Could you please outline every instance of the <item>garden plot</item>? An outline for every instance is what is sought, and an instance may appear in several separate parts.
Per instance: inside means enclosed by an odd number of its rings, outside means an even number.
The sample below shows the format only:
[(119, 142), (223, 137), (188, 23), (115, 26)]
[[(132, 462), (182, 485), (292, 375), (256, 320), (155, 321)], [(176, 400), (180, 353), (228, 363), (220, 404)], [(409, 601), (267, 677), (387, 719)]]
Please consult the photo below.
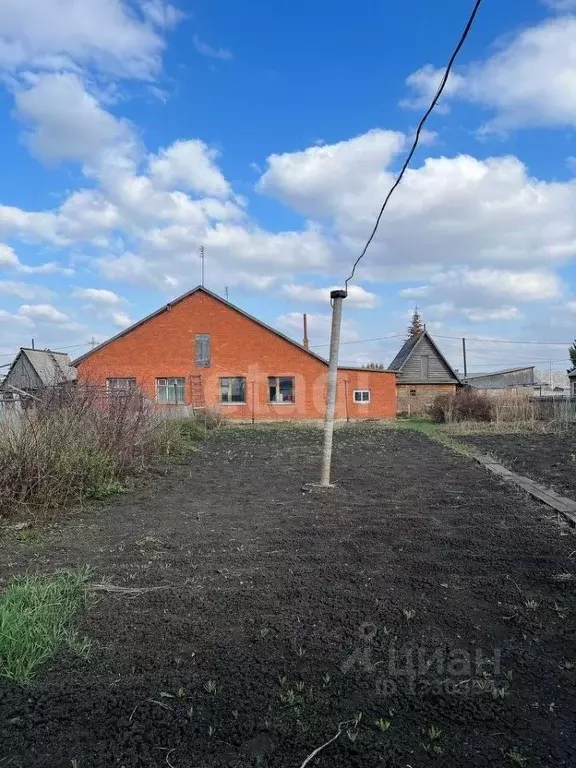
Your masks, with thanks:
[(526, 476), (551, 488), (560, 494), (576, 500), (576, 429), (572, 428), (556, 433), (531, 433), (475, 435), (460, 438), (482, 453), (491, 455), (507, 467), (517, 473)]
[(84, 513), (22, 540), (12, 533), (0, 540), (0, 576), (4, 585), (16, 574), (90, 567), (98, 601), (77, 617), (76, 631), (91, 644), (88, 658), (64, 647), (41, 668), (33, 682), (24, 687), (9, 679), (0, 680), (0, 768), (219, 767), (316, 768), (554, 766), (576, 766), (575, 538), (571, 529), (550, 518), (546, 509), (490, 476), (482, 466), (412, 431), (355, 426), (336, 431), (333, 475), (337, 485), (331, 491), (308, 490), (305, 484), (319, 476), (321, 432), (312, 428), (225, 428), (201, 443), (198, 451), (107, 508)]

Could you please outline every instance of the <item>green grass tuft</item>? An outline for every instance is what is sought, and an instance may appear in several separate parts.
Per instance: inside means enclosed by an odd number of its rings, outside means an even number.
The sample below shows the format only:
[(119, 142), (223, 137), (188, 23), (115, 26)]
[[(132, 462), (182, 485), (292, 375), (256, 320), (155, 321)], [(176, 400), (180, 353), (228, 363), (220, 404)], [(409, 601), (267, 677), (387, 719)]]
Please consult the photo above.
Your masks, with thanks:
[(23, 685), (30, 683), (39, 668), (59, 650), (66, 647), (85, 657), (89, 654), (91, 645), (87, 638), (79, 637), (73, 626), (73, 620), (77, 612), (90, 606), (94, 598), (88, 586), (89, 570), (83, 569), (75, 572), (60, 572), (50, 579), (34, 576), (25, 576), (13, 580), (4, 595), (0, 596), (0, 677), (5, 677)]

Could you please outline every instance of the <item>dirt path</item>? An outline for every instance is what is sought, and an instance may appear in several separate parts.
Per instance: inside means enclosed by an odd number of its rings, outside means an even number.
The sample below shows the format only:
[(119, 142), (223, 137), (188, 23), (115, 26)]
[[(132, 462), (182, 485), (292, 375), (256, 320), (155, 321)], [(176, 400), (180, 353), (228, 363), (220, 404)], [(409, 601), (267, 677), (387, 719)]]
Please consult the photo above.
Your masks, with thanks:
[(104, 594), (81, 627), (97, 644), (90, 664), (65, 656), (47, 668), (30, 691), (0, 682), (0, 768), (94, 768), (151, 766), (181, 768), (249, 767), (299, 768), (308, 754), (336, 733), (339, 721), (351, 719), (339, 739), (311, 760), (310, 768), (462, 766), (576, 766), (575, 536), (540, 506), (490, 477), (482, 467), (414, 433), (363, 426), (337, 432), (334, 474), (339, 486), (331, 493), (302, 492), (303, 483), (317, 476), (320, 433), (310, 429), (228, 429), (207, 440), (189, 461), (155, 477), (147, 487), (101, 511), (67, 523), (28, 545), (0, 541), (0, 577), (27, 569), (45, 571), (88, 564), (115, 585), (156, 588), (138, 595)]

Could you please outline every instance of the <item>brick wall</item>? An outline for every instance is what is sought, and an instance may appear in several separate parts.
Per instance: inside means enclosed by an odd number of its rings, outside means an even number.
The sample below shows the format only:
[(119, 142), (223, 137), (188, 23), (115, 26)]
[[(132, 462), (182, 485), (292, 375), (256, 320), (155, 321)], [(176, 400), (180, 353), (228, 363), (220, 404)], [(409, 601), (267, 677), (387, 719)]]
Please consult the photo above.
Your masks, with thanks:
[[(91, 354), (77, 365), (80, 380), (104, 384), (107, 378), (135, 378), (138, 386), (150, 400), (156, 400), (156, 378), (183, 377), (185, 381), (185, 402), (191, 404), (191, 376), (202, 376), (206, 405), (217, 406), (232, 419), (314, 419), (323, 418), (327, 367), (323, 362), (265, 328), (208, 293), (198, 291), (121, 337)], [(396, 411), (395, 375), (384, 372), (344, 370), (339, 371), (337, 418), (345, 418), (347, 405), (349, 418), (394, 418)], [(295, 403), (268, 403), (268, 376), (292, 376), (295, 380)], [(220, 377), (246, 377), (246, 404), (220, 404)], [(211, 359), (209, 367), (195, 367), (195, 334), (209, 334), (211, 342)], [(353, 404), (353, 389), (371, 389), (370, 403), (366, 405)]]
[(454, 392), (456, 388), (456, 384), (397, 384), (397, 412), (412, 415), (424, 415), (432, 404), (437, 395)]

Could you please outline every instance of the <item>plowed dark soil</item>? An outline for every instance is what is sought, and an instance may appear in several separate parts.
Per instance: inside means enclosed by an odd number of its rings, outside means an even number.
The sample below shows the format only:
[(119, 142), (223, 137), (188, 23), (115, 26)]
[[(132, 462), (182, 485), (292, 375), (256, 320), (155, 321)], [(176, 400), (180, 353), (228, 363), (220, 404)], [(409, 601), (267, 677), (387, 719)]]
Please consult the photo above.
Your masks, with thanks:
[(576, 500), (576, 428), (556, 434), (536, 434), (469, 436), (462, 439), (467, 443), (473, 446), (481, 452), (490, 454), (514, 471), (552, 488), (559, 493)]
[(253, 768), (301, 768), (307, 755), (335, 735), (342, 720), (341, 736), (309, 761), (309, 768), (391, 767), (576, 766), (576, 629), (574, 597), (576, 544), (572, 530), (549, 518), (547, 510), (492, 478), (481, 466), (412, 432), (353, 426), (337, 431), (334, 464), (335, 489), (327, 492), (301, 490), (304, 483), (318, 476), (321, 433), (309, 428), (227, 429), (206, 440), (186, 462), (159, 473), (146, 487), (106, 508), (66, 521), (25, 545), (6, 537), (0, 544), (2, 580), (25, 569), (49, 573), (60, 567), (93, 566), (97, 581), (151, 591), (130, 593), (101, 592), (98, 604), (82, 620), (80, 629), (96, 642), (89, 662), (63, 655), (45, 667), (31, 689), (0, 681), (0, 768), (166, 768)]

